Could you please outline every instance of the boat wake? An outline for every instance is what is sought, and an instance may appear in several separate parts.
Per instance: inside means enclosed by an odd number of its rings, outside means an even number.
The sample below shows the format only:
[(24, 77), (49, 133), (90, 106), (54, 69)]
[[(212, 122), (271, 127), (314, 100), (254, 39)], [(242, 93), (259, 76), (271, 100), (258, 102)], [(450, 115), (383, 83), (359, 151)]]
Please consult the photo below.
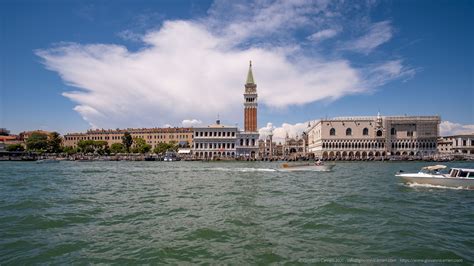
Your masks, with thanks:
[(462, 190), (471, 190), (471, 189), (464, 187), (453, 187), (438, 185), (425, 184), (411, 183), (402, 183), (400, 184), (407, 187), (416, 188), (430, 188), (443, 189)]
[(265, 168), (211, 168), (211, 170), (219, 171), (232, 172), (276, 172), (276, 170), (275, 169)]
[(280, 168), (282, 169), (278, 169), (278, 171), (283, 172), (332, 172), (332, 170), (330, 169), (296, 169)]

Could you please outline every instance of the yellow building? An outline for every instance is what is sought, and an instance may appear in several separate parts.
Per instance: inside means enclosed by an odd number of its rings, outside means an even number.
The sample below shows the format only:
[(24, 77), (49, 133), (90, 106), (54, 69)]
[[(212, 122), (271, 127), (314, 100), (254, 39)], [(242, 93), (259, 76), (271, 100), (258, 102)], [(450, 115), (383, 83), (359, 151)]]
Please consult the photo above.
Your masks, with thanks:
[(170, 143), (172, 142), (183, 145), (184, 144), (191, 145), (193, 140), (193, 128), (142, 128), (140, 129), (125, 129), (105, 130), (103, 129), (89, 130), (85, 133), (71, 133), (64, 135), (64, 146), (77, 147), (77, 143), (81, 140), (107, 141), (108, 145), (110, 146), (115, 143), (122, 143), (122, 138), (125, 132), (129, 132), (133, 138), (141, 138), (145, 140), (147, 144), (151, 145), (153, 149), (160, 143)]

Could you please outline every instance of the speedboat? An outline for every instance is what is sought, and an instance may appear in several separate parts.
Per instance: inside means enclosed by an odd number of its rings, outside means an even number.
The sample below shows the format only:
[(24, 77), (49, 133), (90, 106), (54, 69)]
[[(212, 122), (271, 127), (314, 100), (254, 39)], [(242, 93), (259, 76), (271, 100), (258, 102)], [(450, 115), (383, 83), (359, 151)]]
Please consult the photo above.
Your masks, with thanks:
[(325, 172), (333, 170), (331, 169), (336, 165), (332, 164), (326, 164), (321, 161), (318, 161), (313, 163), (297, 164), (283, 164), (280, 170), (285, 171), (321, 171)]
[(408, 183), (424, 184), (449, 187), (461, 188), (474, 189), (474, 169), (460, 168), (451, 168), (447, 174), (441, 172), (443, 169), (448, 168), (444, 165), (436, 165), (432, 166), (423, 167), (418, 173), (408, 173), (400, 172), (395, 175)]

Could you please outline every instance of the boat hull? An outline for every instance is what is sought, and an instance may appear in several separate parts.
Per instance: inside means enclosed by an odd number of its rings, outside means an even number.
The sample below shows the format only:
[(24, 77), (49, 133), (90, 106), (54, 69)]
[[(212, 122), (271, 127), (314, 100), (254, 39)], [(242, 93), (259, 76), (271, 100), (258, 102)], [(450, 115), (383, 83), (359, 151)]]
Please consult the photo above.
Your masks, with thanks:
[(474, 189), (474, 179), (466, 178), (457, 178), (435, 177), (422, 177), (418, 176), (400, 175), (396, 175), (399, 177), (404, 181), (408, 183), (424, 184), (437, 186), (441, 186), (458, 188), (460, 187), (470, 189)]

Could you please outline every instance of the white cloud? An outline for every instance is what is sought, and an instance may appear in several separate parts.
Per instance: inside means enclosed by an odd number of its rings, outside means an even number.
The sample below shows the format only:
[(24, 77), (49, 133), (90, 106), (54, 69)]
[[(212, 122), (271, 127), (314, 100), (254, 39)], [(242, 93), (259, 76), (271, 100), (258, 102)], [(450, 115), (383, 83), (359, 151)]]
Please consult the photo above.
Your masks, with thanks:
[(385, 84), (388, 80), (399, 79), (404, 79), (404, 80), (412, 78), (416, 74), (416, 70), (410, 67), (404, 66), (402, 60), (389, 60), (391, 61), (386, 61), (380, 64), (375, 64), (369, 67), (364, 71), (365, 75), (364, 79), (369, 87), (373, 88)]
[(440, 135), (443, 136), (447, 136), (461, 134), (474, 134), (474, 124), (464, 124), (456, 123), (448, 121), (442, 121), (440, 124)]
[(126, 30), (120, 31), (120, 32), (116, 34), (121, 38), (125, 40), (139, 42), (137, 41), (141, 41), (142, 35), (139, 34), (129, 29)]
[(266, 126), (259, 129), (259, 132), (260, 138), (264, 139), (271, 134), (273, 134), (273, 132), (275, 128), (272, 123), (267, 123), (267, 125)]
[(376, 23), (372, 24), (365, 35), (355, 40), (349, 42), (343, 49), (356, 51), (361, 53), (368, 54), (377, 47), (388, 41), (392, 38), (393, 34), (393, 30), (390, 21), (383, 21)]
[(254, 60), (254, 73), (257, 82), (260, 102), (269, 106), (283, 107), (296, 104), (304, 104), (326, 98), (338, 98), (351, 93), (362, 92), (362, 82), (359, 71), (351, 67), (349, 62), (344, 60), (328, 61), (304, 58), (296, 63), (289, 61), (288, 54), (280, 50), (253, 48), (239, 50), (226, 46), (226, 41), (205, 30), (201, 25), (184, 21), (169, 21), (158, 31), (150, 33), (143, 38), (149, 47), (135, 52), (130, 52), (124, 46), (110, 45), (88, 45), (70, 44), (37, 52), (48, 68), (57, 72), (67, 84), (81, 89), (62, 94), (82, 106), (76, 109), (86, 121), (102, 127), (148, 126), (165, 123), (177, 124), (185, 117), (194, 116), (208, 121), (219, 112), (229, 121), (240, 121), (241, 113), (235, 111), (240, 109), (248, 59)]
[(330, 12), (329, 1), (323, 0), (316, 1), (302, 0), (268, 1), (222, 1), (216, 0), (209, 11), (210, 16), (205, 23), (221, 34), (226, 36), (230, 41), (241, 41), (248, 38), (260, 38), (263, 36), (270, 35), (274, 38), (280, 35), (285, 35), (292, 29), (313, 24), (313, 18), (317, 16), (324, 17), (327, 12)]
[(315, 42), (319, 42), (327, 39), (335, 37), (339, 32), (338, 30), (334, 29), (326, 29), (317, 32), (309, 36), (308, 39)]
[(203, 124), (201, 120), (193, 119), (186, 119), (182, 121), (181, 124), (184, 127), (194, 127), (199, 126)]
[(273, 141), (277, 143), (284, 142), (287, 135), (291, 138), (300, 137), (304, 131), (308, 128), (308, 122), (304, 122), (302, 123), (298, 123), (294, 124), (284, 123), (278, 127), (274, 127), (272, 123), (267, 123), (266, 127), (259, 128), (260, 138), (264, 139), (271, 133), (273, 133), (273, 138), (272, 136)]
[[(136, 51), (130, 51), (124, 46), (112, 44), (91, 44), (61, 43), (50, 49), (37, 50), (36, 54), (41, 57), (47, 68), (58, 73), (66, 84), (77, 89), (62, 94), (77, 104), (75, 109), (93, 127), (111, 128), (124, 127), (151, 127), (164, 124), (183, 125), (187, 118), (194, 117), (203, 123), (211, 123), (218, 113), (228, 121), (242, 121), (242, 93), (249, 60), (254, 62), (254, 75), (258, 85), (259, 101), (263, 106), (280, 108), (295, 105), (302, 105), (325, 99), (333, 100), (347, 95), (368, 92), (374, 87), (403, 76), (406, 70), (401, 61), (389, 61), (365, 68), (355, 68), (346, 58), (330, 59), (323, 56), (310, 57), (302, 53), (298, 45), (291, 42), (273, 43), (274, 38), (268, 38), (269, 42), (248, 42), (255, 36), (273, 36), (274, 32), (287, 32), (295, 27), (301, 27), (316, 23), (326, 24), (328, 20), (321, 22), (312, 20), (318, 13), (320, 17), (333, 19), (337, 13), (326, 1), (279, 1), (264, 5), (257, 1), (252, 8), (238, 3), (232, 3), (232, 8), (227, 10), (229, 17), (219, 17), (225, 14), (219, 2), (215, 3), (207, 19), (185, 21), (181, 20), (165, 21), (160, 28), (151, 31), (140, 37), (145, 46)], [(222, 22), (222, 27), (218, 28), (218, 22)], [(248, 20), (238, 16), (242, 14)]]

